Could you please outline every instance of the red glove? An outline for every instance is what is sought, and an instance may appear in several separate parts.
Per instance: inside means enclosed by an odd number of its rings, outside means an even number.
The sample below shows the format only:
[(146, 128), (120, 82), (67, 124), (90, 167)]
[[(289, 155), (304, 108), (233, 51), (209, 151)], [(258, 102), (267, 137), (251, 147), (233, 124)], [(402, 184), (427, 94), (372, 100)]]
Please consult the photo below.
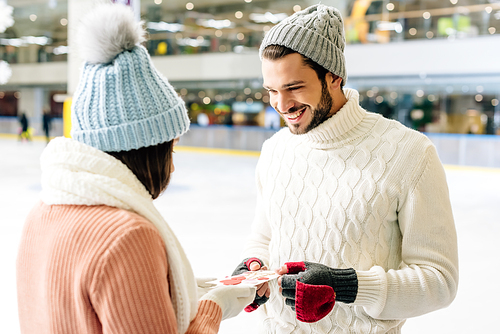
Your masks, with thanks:
[(282, 294), (285, 298), (286, 305), (291, 306), (296, 312), (298, 320), (309, 323), (319, 321), (332, 311), (336, 300), (345, 303), (352, 303), (356, 298), (358, 287), (358, 282), (356, 273), (354, 269), (334, 269), (321, 264), (308, 262), (303, 262), (291, 262), (285, 263), (287, 270), (287, 274), (281, 277)]

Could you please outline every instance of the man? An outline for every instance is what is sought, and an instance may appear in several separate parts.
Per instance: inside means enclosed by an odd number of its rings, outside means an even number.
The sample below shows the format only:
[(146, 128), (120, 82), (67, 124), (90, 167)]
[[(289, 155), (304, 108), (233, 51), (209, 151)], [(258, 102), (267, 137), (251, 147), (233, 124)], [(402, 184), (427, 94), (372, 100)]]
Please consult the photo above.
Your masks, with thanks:
[(43, 110), (43, 116), (42, 120), (43, 124), (43, 130), (45, 134), (47, 144), (50, 140), (51, 120), (50, 109), (47, 107), (46, 106)]
[(263, 318), (262, 333), (400, 333), (404, 320), (448, 306), (456, 295), (458, 280), (458, 262), (456, 234), (444, 170), (433, 145), (427, 137), (396, 122), (366, 111), (359, 106), (359, 96), (357, 91), (343, 87), (347, 77), (343, 52), (345, 43), (342, 19), (337, 9), (323, 5), (314, 5), (289, 17), (271, 29), (264, 39), (260, 49), (264, 87), (269, 91), (271, 104), (288, 125), (264, 143), (256, 172), (258, 192), (256, 215), (244, 254), (246, 258), (235, 272), (254, 269), (252, 262), (275, 269), (283, 275), (277, 282), (261, 287), (249, 311), (257, 309)]

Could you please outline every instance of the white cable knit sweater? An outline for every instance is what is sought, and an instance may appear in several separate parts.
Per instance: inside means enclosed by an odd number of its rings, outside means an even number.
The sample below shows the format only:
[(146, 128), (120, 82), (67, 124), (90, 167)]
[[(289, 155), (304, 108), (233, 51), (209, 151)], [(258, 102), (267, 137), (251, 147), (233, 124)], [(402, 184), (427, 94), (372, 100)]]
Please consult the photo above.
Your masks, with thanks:
[(286, 306), (274, 283), (270, 300), (257, 311), (263, 316), (262, 333), (399, 333), (406, 318), (417, 316), (447, 306), (455, 297), (458, 281), (458, 262), (456, 233), (449, 198), (445, 174), (434, 146), (427, 137), (396, 122), (365, 111), (359, 105), (359, 96), (356, 90), (344, 89), (348, 101), (337, 114), (307, 134), (294, 136), (288, 129), (283, 129), (264, 143), (256, 174), (258, 199), (256, 215), (244, 255), (259, 257), (273, 269), (291, 261), (304, 261), (318, 262), (334, 268), (354, 268), (358, 274), (359, 287), (356, 301), (352, 304), (337, 303), (329, 315), (316, 323), (308, 324), (296, 320), (294, 312)]

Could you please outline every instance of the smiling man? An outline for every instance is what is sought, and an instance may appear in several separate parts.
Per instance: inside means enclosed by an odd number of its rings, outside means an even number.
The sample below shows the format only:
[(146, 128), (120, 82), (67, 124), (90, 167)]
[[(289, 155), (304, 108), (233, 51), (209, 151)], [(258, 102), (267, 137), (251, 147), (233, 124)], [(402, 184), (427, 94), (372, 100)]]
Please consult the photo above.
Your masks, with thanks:
[(290, 130), (294, 134), (305, 134), (329, 118), (346, 103), (346, 99), (340, 88), (343, 78), (320, 69), (318, 74), (308, 63), (308, 59), (288, 48), (271, 45), (264, 50), (264, 58), (262, 62), (262, 68), (264, 80), (264, 88), (269, 92), (271, 104), (284, 119)]
[(260, 51), (264, 86), (269, 92), (271, 104), (288, 125), (264, 143), (256, 172), (258, 195), (256, 213), (251, 233), (243, 255), (245, 259), (237, 268), (237, 272), (254, 269), (253, 261), (278, 271), (283, 277), (260, 288), (254, 302), (246, 311), (256, 310), (262, 317), (261, 333), (399, 333), (406, 319), (445, 307), (454, 300), (458, 283), (458, 262), (456, 234), (444, 170), (433, 145), (427, 137), (396, 122), (365, 110), (359, 106), (359, 92), (343, 87), (347, 79), (344, 55), (345, 42), (341, 15), (335, 8), (319, 5), (314, 5), (289, 17), (271, 29), (263, 40)]

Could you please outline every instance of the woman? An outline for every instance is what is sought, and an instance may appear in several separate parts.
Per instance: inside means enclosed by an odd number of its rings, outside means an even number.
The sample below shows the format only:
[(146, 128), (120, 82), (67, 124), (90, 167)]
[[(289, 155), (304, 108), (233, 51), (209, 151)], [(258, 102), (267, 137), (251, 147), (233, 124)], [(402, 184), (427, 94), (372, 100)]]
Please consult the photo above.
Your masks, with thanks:
[(23, 333), (216, 333), (221, 320), (237, 315), (255, 297), (255, 287), (226, 287), (209, 290), (199, 301), (196, 281), (186, 256), (172, 231), (152, 203), (166, 188), (174, 168), (172, 157), (173, 147), (180, 136), (188, 130), (189, 122), (184, 104), (166, 79), (155, 69), (145, 48), (140, 45), (145, 32), (127, 7), (119, 5), (103, 5), (84, 19), (78, 40), (82, 42), (81, 54), (85, 61), (79, 86), (73, 98), (72, 123), (72, 139), (56, 138), (50, 142), (41, 157), (42, 175), (42, 200), (28, 215), (19, 249), (17, 269), (18, 303), (21, 329)]

